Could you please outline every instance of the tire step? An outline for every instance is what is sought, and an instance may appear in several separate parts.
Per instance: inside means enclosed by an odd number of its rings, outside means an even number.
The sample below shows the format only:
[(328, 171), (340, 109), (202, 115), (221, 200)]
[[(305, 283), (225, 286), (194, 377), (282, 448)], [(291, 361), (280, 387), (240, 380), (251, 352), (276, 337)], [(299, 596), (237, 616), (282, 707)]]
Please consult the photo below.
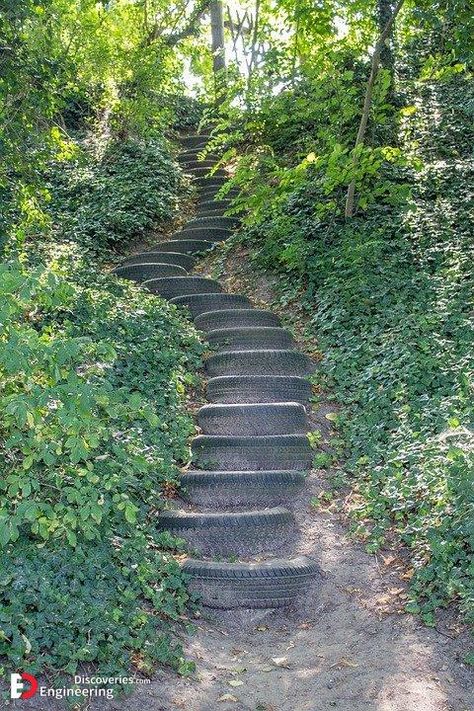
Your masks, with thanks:
[(221, 470), (225, 471), (240, 470), (263, 470), (286, 469), (302, 471), (310, 469), (314, 453), (305, 434), (285, 434), (283, 435), (246, 436), (212, 435), (200, 435), (194, 438), (191, 443), (192, 460), (197, 468), (205, 470)]
[(291, 500), (303, 487), (307, 476), (302, 472), (290, 470), (230, 471), (196, 471), (190, 470), (182, 475), (181, 482), (184, 489), (182, 495), (184, 499), (194, 504), (204, 506), (235, 508), (245, 506), (275, 506)]
[(185, 166), (191, 163), (200, 163), (209, 161), (215, 164), (219, 160), (219, 156), (217, 154), (207, 153), (202, 161), (199, 160), (199, 155), (203, 152), (203, 148), (194, 148), (196, 149), (191, 149), (178, 154), (177, 160), (181, 166)]
[(292, 559), (278, 559), (255, 563), (234, 563), (203, 561), (192, 559), (186, 560), (182, 566), (183, 572), (190, 577), (190, 589), (200, 597), (204, 605), (212, 608), (225, 609), (247, 608), (254, 609), (279, 608), (293, 605), (298, 597), (303, 596), (320, 574), (317, 564), (309, 558), (299, 557)]
[[(201, 188), (198, 192), (198, 196), (199, 200), (204, 201), (209, 201), (216, 197), (219, 191), (220, 187), (217, 188), (213, 187), (205, 188)], [(239, 196), (241, 194), (237, 189), (233, 188), (226, 193), (224, 197), (218, 199), (232, 199)]]
[(124, 260), (122, 266), (136, 264), (141, 264), (150, 262), (155, 263), (172, 264), (180, 266), (188, 271), (192, 269), (196, 263), (196, 259), (190, 255), (173, 252), (152, 251), (131, 255)]
[(238, 219), (233, 217), (219, 216), (209, 216), (205, 217), (197, 217), (189, 221), (183, 228), (184, 229), (204, 228), (209, 227), (226, 228), (231, 230), (236, 228), (241, 223)]
[(243, 376), (223, 376), (212, 378), (207, 382), (207, 398), (210, 402), (226, 404), (238, 403), (295, 402), (306, 404), (310, 400), (312, 392), (310, 383), (306, 379), (296, 376), (247, 375)]
[(194, 178), (193, 185), (199, 188), (206, 188), (210, 187), (214, 188), (219, 189), (225, 184), (226, 184), (229, 178), (228, 177), (224, 178), (219, 176), (199, 176)]
[(192, 135), (182, 136), (179, 138), (181, 145), (187, 149), (195, 148), (201, 145), (201, 144), (205, 146), (210, 140), (212, 136), (205, 134), (190, 134)]
[(166, 242), (159, 242), (156, 246), (160, 251), (171, 252), (176, 252), (182, 254), (190, 254), (190, 255), (203, 253), (210, 250), (215, 246), (216, 242), (209, 239), (189, 238), (184, 237), (181, 239), (173, 239)]
[(222, 351), (244, 351), (264, 349), (281, 350), (286, 350), (294, 348), (295, 346), (292, 336), (287, 330), (277, 327), (238, 327), (222, 328), (208, 331), (207, 336), (207, 340), (212, 347)]
[(228, 238), (232, 234), (232, 230), (226, 227), (221, 228), (212, 226), (210, 227), (183, 228), (178, 232), (174, 233), (173, 239), (193, 239), (195, 238), (201, 240), (210, 241), (215, 244)]
[(225, 555), (245, 551), (252, 555), (275, 549), (277, 550), (286, 545), (295, 535), (294, 517), (290, 511), (282, 506), (254, 511), (207, 513), (190, 513), (182, 511), (161, 511), (157, 521), (158, 530), (166, 530), (185, 539), (188, 544), (209, 555)]
[(222, 199), (220, 200), (206, 200), (199, 202), (198, 207), (198, 215), (201, 211), (214, 210), (219, 210), (224, 211), (228, 209), (231, 205), (232, 201), (228, 199)]
[(220, 168), (216, 169), (213, 173), (210, 172), (215, 165), (211, 163), (210, 166), (203, 165), (195, 167), (190, 168), (186, 168), (185, 172), (191, 175), (195, 178), (202, 177), (215, 177), (227, 179), (230, 178), (228, 174), (224, 169)]
[(236, 435), (240, 436), (259, 435), (271, 435), (305, 433), (309, 428), (306, 410), (302, 404), (294, 402), (280, 403), (224, 404), (212, 404), (201, 407), (197, 414), (197, 422), (203, 433), (213, 435)]
[[(187, 160), (185, 164), (185, 172), (189, 173), (195, 169), (200, 168), (204, 168), (210, 171), (216, 164), (216, 160), (211, 159), (207, 156), (204, 160), (200, 160), (195, 157), (193, 160)], [(198, 154), (194, 154), (195, 156)]]
[(166, 277), (181, 276), (187, 275), (186, 269), (180, 266), (171, 264), (148, 262), (121, 266), (114, 269), (113, 272), (116, 276), (138, 282), (143, 282), (150, 279)]
[(211, 310), (215, 313), (220, 307), (227, 312), (233, 308), (238, 309), (246, 308), (247, 311), (251, 306), (250, 300), (246, 296), (223, 293), (202, 293), (200, 294), (189, 294), (171, 299), (171, 303), (181, 306), (187, 307), (190, 311), (193, 318), (197, 317), (201, 314)]
[(156, 278), (147, 280), (143, 282), (143, 286), (147, 288), (150, 292), (160, 295), (161, 297), (169, 300), (175, 297), (196, 293), (217, 293), (222, 292), (222, 287), (216, 280), (195, 276), (171, 276), (173, 277)]
[[(200, 219), (206, 217), (206, 218), (213, 217), (227, 217), (224, 214), (225, 210), (221, 208), (213, 209), (199, 210), (196, 214), (196, 219)], [(238, 217), (234, 219), (239, 219)], [(240, 220), (239, 223), (240, 225)]]
[[(211, 377), (230, 375), (288, 375), (302, 376), (310, 374), (313, 369), (311, 361), (305, 354), (292, 350), (262, 349), (258, 350), (224, 351), (211, 356), (205, 362), (206, 373)], [(170, 277), (170, 279), (183, 279), (187, 277)]]
[(260, 309), (235, 309), (233, 310), (226, 310), (205, 312), (199, 315), (195, 320), (195, 326), (202, 331), (207, 332), (224, 328), (251, 327), (280, 327), (280, 318), (271, 312)]

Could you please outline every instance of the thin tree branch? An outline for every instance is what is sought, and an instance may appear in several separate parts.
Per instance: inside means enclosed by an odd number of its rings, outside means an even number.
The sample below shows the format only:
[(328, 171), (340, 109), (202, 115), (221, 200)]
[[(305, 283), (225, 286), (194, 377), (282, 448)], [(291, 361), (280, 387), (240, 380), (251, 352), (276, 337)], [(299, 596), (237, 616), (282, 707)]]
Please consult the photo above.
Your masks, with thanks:
[[(364, 141), (370, 110), (374, 84), (377, 76), (380, 60), (381, 52), (390, 33), (394, 22), (400, 10), (404, 3), (404, 0), (399, 0), (394, 10), (376, 44), (372, 58), (371, 69), (367, 85), (362, 113), (354, 148), (355, 149)], [(345, 217), (348, 218), (353, 216), (354, 208), (355, 186), (355, 178), (349, 185), (346, 198)], [(353, 162), (353, 167), (357, 166), (357, 159), (355, 156)]]
[(260, 13), (260, 0), (256, 0), (255, 7), (255, 15), (253, 31), (252, 35), (251, 52), (249, 67), (248, 85), (250, 85), (252, 74), (255, 68), (256, 57), (259, 25)]
[[(156, 24), (145, 40), (146, 47), (151, 44), (159, 38), (162, 37), (164, 44), (169, 47), (173, 47), (182, 40), (198, 32), (199, 23), (203, 16), (209, 9), (211, 4), (211, 0), (200, 0), (195, 6), (188, 18), (185, 26), (179, 31), (171, 33), (165, 36), (161, 35), (160, 27)], [(177, 26), (177, 22), (175, 22), (175, 27)]]

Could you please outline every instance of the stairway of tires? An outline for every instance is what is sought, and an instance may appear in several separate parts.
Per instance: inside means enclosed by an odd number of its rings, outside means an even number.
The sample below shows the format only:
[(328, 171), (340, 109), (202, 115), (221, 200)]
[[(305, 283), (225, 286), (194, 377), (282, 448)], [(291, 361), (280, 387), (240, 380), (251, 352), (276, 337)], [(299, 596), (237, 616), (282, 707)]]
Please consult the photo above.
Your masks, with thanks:
[(308, 558), (291, 556), (299, 534), (293, 515), (287, 506), (305, 484), (305, 477), (311, 467), (312, 453), (306, 434), (308, 428), (307, 411), (311, 390), (307, 377), (312, 369), (308, 358), (296, 350), (291, 336), (273, 313), (253, 307), (247, 296), (225, 293), (217, 280), (191, 274), (197, 259), (217, 243), (227, 238), (238, 225), (237, 218), (223, 216), (230, 202), (215, 197), (228, 177), (223, 168), (209, 173), (217, 157), (207, 154), (203, 161), (199, 157), (209, 138), (206, 134), (182, 137), (183, 149), (178, 158), (186, 173), (192, 175), (198, 190), (197, 215), (167, 241), (157, 243), (152, 250), (131, 256), (114, 272), (123, 277), (141, 282), (145, 288), (175, 304), (187, 307), (197, 328), (203, 332), (213, 351), (205, 362), (208, 403), (197, 412), (197, 423), (202, 433), (192, 440), (192, 469), (182, 474), (183, 496), (180, 506), (160, 513), (157, 525), (185, 539), (194, 556), (183, 564), (192, 588), (200, 595), (204, 604), (216, 608), (269, 608), (290, 606), (307, 590), (318, 570), (316, 563)]

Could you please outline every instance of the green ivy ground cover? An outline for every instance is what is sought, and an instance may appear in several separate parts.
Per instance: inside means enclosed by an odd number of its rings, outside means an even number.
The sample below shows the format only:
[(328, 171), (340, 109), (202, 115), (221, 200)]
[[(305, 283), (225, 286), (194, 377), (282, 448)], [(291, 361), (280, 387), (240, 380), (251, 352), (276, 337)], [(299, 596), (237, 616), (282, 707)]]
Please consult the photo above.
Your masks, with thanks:
[(373, 551), (395, 534), (409, 550), (414, 570), (409, 610), (422, 612), (426, 622), (432, 622), (435, 608), (457, 599), (470, 620), (474, 613), (474, 557), (473, 338), (474, 251), (472, 237), (472, 185), (474, 169), (472, 162), (472, 83), (456, 80), (420, 85), (408, 100), (416, 103), (405, 126), (405, 151), (413, 150), (419, 163), (415, 170), (383, 168), (378, 180), (405, 181), (412, 195), (395, 206), (380, 199), (350, 222), (332, 214), (322, 218), (318, 207), (329, 199), (343, 205), (343, 189), (324, 196), (319, 168), (307, 170), (295, 185), (286, 186), (282, 174), (279, 205), (259, 205), (259, 219), (240, 237), (251, 243), (256, 264), (277, 272), (282, 303), (300, 302), (306, 316), (308, 337), (317, 338), (323, 358), (318, 376), (343, 407), (338, 421), (346, 452), (345, 473), (355, 495), (355, 527)]
[(181, 547), (180, 541), (155, 531), (156, 518), (167, 491), (176, 484), (179, 463), (188, 460), (188, 438), (194, 427), (184, 408), (186, 387), (194, 383), (202, 348), (192, 327), (167, 303), (103, 272), (103, 263), (110, 258), (110, 248), (123, 245), (175, 215), (180, 175), (165, 145), (130, 142), (110, 144), (103, 150), (77, 143), (77, 155), (67, 163), (51, 164), (45, 177), (49, 200), (41, 214), (32, 209), (15, 225), (0, 272), (0, 451), (3, 466), (0, 487), (0, 542), (3, 562), (0, 575), (0, 652), (6, 660), (5, 670), (26, 668), (31, 672), (58, 670), (72, 673), (85, 662), (113, 675), (135, 668), (146, 672), (154, 661), (166, 662), (185, 672), (187, 667), (172, 632), (190, 601), (183, 577), (172, 553)]

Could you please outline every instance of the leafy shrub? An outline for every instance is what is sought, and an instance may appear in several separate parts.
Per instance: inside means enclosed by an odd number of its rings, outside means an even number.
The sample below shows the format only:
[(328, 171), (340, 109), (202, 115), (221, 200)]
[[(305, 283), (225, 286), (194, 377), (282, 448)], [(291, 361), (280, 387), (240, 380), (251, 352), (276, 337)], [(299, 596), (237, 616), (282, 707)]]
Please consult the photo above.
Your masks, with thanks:
[(187, 460), (187, 439), (194, 426), (182, 409), (182, 395), (199, 363), (200, 346), (194, 331), (181, 320), (174, 308), (136, 288), (90, 271), (91, 287), (81, 286), (54, 269), (38, 268), (33, 272), (13, 263), (2, 265), (1, 274), (0, 405), (4, 414), (1, 426), (1, 454), (5, 469), (0, 486), (0, 542), (5, 562), (2, 575), (1, 622), (3, 641), (0, 649), (16, 667), (27, 657), (29, 668), (53, 667), (73, 671), (80, 662), (94, 660), (117, 672), (117, 664), (126, 669), (136, 654), (144, 664), (152, 658), (180, 663), (166, 632), (166, 620), (177, 619), (188, 599), (183, 580), (173, 559), (162, 550), (177, 546), (176, 540), (156, 533), (154, 523), (165, 488), (176, 484), (176, 462)]
[(142, 237), (156, 225), (167, 221), (176, 215), (178, 204), (177, 193), (181, 187), (182, 175), (165, 144), (156, 141), (148, 143), (135, 139), (124, 141), (110, 141), (104, 147), (96, 143), (77, 146), (75, 159), (55, 163), (51, 167), (46, 185), (52, 195), (48, 210), (56, 227), (56, 239), (81, 243), (96, 252), (108, 247), (118, 249), (129, 244), (130, 240)]
[(345, 222), (334, 209), (321, 213), (317, 203), (323, 199), (316, 175), (307, 169), (295, 184), (285, 177), (274, 189), (278, 199), (270, 206), (253, 207), (256, 191), (247, 203), (252, 207), (248, 224), (258, 215), (258, 223), (248, 228), (243, 239), (251, 240), (257, 264), (280, 271), (279, 284), (285, 301), (299, 300), (308, 320), (308, 335), (317, 337), (323, 356), (320, 372), (322, 383), (331, 388), (344, 409), (339, 421), (347, 450), (346, 468), (355, 493), (353, 511), (357, 530), (372, 551), (383, 544), (388, 534), (395, 532), (410, 550), (413, 566), (411, 610), (421, 610), (427, 623), (432, 621), (434, 608), (459, 598), (468, 617), (474, 610), (474, 545), (472, 526), (474, 463), (472, 440), (473, 407), (472, 380), (474, 367), (472, 330), (473, 256), (469, 197), (464, 189), (473, 179), (472, 163), (463, 148), (473, 129), (464, 108), (473, 90), (461, 78), (422, 86), (423, 108), (406, 114), (406, 151), (416, 145), (417, 169), (407, 174), (413, 199), (396, 208), (381, 202), (368, 204), (366, 214)]
[(63, 670), (72, 673), (82, 663), (93, 663), (114, 675), (133, 666), (145, 671), (153, 661), (167, 662), (184, 671), (188, 668), (171, 630), (190, 603), (184, 578), (171, 551), (183, 549), (180, 541), (156, 530), (155, 522), (165, 496), (177, 486), (178, 464), (188, 460), (188, 439), (193, 430), (192, 419), (184, 411), (185, 388), (194, 383), (202, 349), (195, 331), (172, 306), (135, 286), (99, 271), (112, 256), (111, 248), (125, 245), (174, 215), (181, 175), (164, 144), (147, 145), (137, 141), (104, 145), (89, 141), (66, 144), (62, 160), (49, 167), (43, 195), (32, 194), (11, 211), (17, 218), (8, 243), (9, 257), (0, 266), (0, 407), (4, 415), (0, 424), (0, 455), (4, 464), (0, 486), (0, 544), (4, 563), (0, 579), (0, 651), (14, 668)]
[(173, 129), (177, 131), (191, 131), (197, 129), (207, 107), (205, 103), (189, 96), (174, 95), (166, 98), (165, 103), (171, 108), (174, 115)]

